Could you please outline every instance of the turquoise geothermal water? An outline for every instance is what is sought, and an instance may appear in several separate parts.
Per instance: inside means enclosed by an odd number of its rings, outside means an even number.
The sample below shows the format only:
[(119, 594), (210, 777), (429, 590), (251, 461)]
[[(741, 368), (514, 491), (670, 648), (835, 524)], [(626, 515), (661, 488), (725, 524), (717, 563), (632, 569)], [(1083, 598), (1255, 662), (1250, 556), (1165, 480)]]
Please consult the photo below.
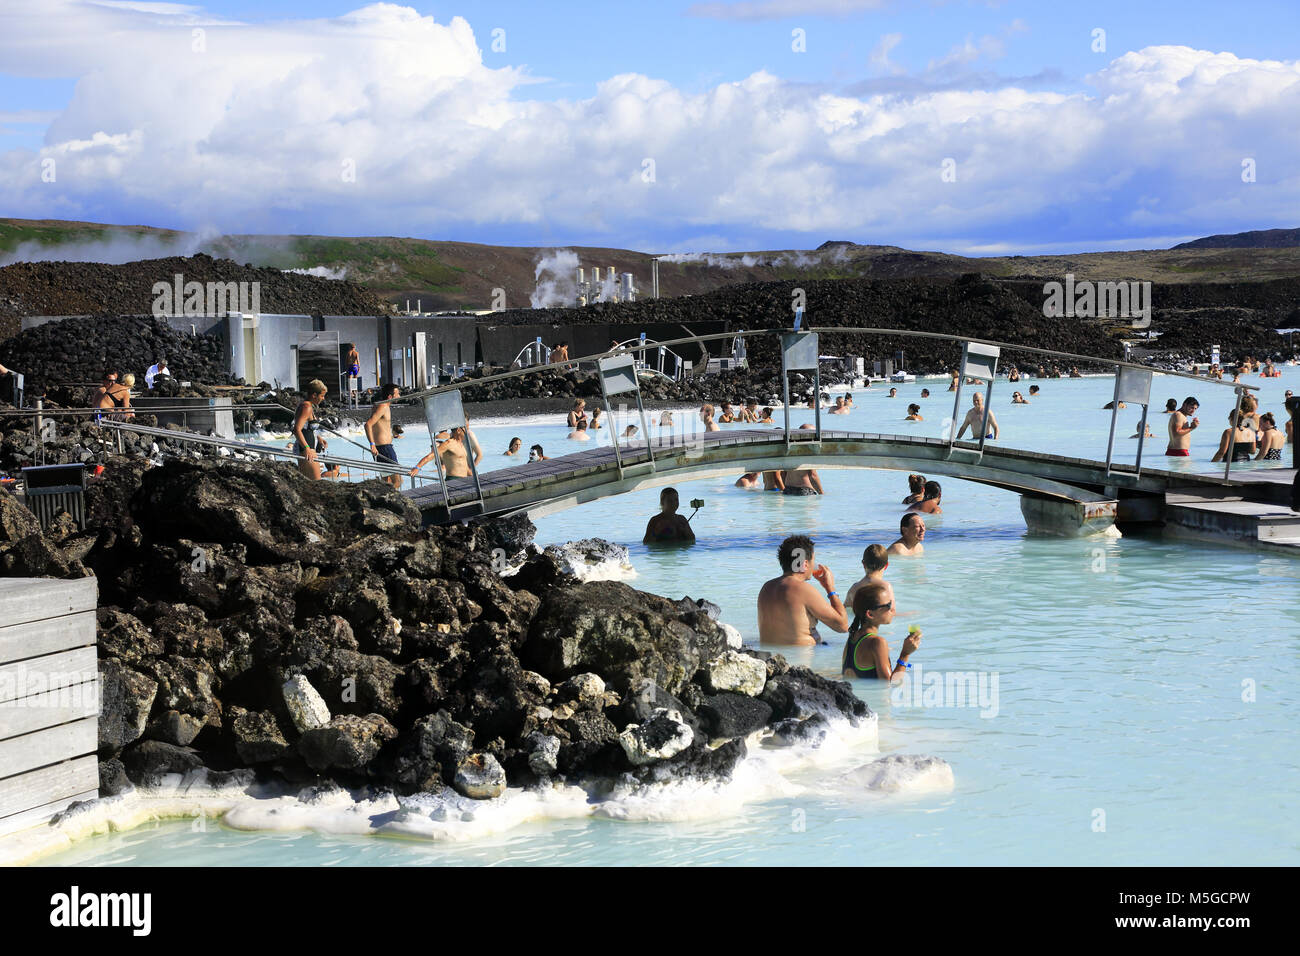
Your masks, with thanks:
[[(943, 517), (932, 522), (923, 559), (896, 560), (889, 570), (901, 614), (887, 635), (895, 649), (910, 623), (923, 627), (925, 640), (913, 661), (926, 672), (980, 672), (990, 693), (982, 702), (925, 699), (923, 686), (905, 685), (898, 700), (874, 684), (855, 688), (879, 715), (880, 753), (936, 754), (953, 767), (952, 792), (862, 798), (812, 770), (793, 775), (799, 793), (734, 806), (720, 819), (686, 822), (619, 822), (597, 819), (530, 823), (472, 843), (440, 844), (304, 833), (244, 833), (217, 827), (195, 834), (188, 823), (160, 824), (86, 841), (50, 862), (105, 865), (662, 863), (667, 864), (1300, 864), (1296, 685), (1300, 683), (1300, 561), (1206, 544), (1143, 538), (1052, 539), (1027, 537), (1015, 494), (945, 478)], [(906, 478), (890, 471), (824, 471), (825, 498), (791, 498), (735, 489), (728, 478), (685, 484), (680, 497), (707, 502), (692, 521), (700, 542), (691, 550), (651, 551), (638, 543), (646, 520), (656, 509), (656, 490), (593, 503), (539, 520), (539, 544), (597, 536), (627, 544), (637, 574), (633, 586), (672, 597), (708, 597), (749, 642), (756, 642), (755, 598), (762, 581), (778, 573), (776, 546), (787, 533), (809, 532), (843, 592), (854, 579), (863, 546), (894, 539)], [(994, 401), (1006, 446), (1104, 458), (1112, 379), (1043, 380), (1043, 395), (1028, 406), (1010, 407), (1008, 386), (999, 382)], [(884, 389), (856, 390), (857, 412), (824, 419), (829, 427), (938, 435), (952, 402), (943, 382), (919, 382), (887, 400)], [(1232, 389), (1157, 376), (1149, 464), (1165, 468), (1163, 399), (1197, 394), (1203, 424), (1182, 467), (1206, 470), (1233, 400)], [(476, 425), (488, 469), (515, 462), (500, 454), (511, 435), (542, 443), (553, 457), (571, 447), (565, 426), (532, 420)], [(832, 633), (829, 646), (783, 651), (793, 661), (837, 677), (843, 638)], [(1282, 379), (1263, 380), (1262, 407), (1282, 418), (1282, 391), (1300, 388), (1300, 369), (1287, 368)], [(1118, 460), (1131, 460), (1136, 411), (1122, 411)], [(900, 421), (924, 384), (935, 390), (917, 426)], [(398, 451), (410, 463), (428, 441), (412, 434)]]

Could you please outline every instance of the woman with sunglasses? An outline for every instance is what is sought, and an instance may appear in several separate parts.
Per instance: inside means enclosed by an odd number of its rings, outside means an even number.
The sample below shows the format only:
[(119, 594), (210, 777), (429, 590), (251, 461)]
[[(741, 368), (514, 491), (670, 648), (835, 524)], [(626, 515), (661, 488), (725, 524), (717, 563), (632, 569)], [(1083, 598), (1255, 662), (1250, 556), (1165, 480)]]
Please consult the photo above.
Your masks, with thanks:
[(855, 615), (846, 644), (842, 664), (842, 676), (849, 678), (878, 679), (891, 680), (910, 666), (908, 659), (916, 650), (923, 635), (918, 627), (910, 631), (904, 641), (897, 661), (891, 668), (889, 644), (878, 632), (878, 628), (891, 622), (895, 616), (894, 603), (886, 585), (872, 582), (862, 585), (855, 594), (853, 605)]

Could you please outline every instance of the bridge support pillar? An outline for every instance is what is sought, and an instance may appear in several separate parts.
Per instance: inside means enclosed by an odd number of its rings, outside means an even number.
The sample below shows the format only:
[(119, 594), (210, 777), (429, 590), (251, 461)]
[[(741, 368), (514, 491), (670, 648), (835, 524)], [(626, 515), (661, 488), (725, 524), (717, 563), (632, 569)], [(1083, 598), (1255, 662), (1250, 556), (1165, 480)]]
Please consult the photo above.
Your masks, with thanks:
[(1100, 534), (1108, 536), (1118, 536), (1119, 532), (1115, 527), (1118, 501), (1108, 500), (1089, 502), (1021, 495), (1021, 508), (1029, 533), (1033, 535), (1066, 536), (1086, 536)]

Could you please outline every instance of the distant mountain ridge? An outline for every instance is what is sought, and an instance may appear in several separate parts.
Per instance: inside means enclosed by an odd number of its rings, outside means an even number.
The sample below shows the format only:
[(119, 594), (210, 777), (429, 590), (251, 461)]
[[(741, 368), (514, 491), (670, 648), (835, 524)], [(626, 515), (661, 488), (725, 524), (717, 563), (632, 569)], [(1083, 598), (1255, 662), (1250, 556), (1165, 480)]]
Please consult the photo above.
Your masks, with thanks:
[[(0, 218), (0, 262), (61, 259), (77, 262), (127, 263), (203, 253), (254, 267), (301, 271), (324, 279), (344, 278), (394, 308), (497, 310), (576, 303), (576, 268), (633, 273), (639, 298), (650, 296), (653, 252), (568, 245), (541, 247), (493, 245), (400, 237), (347, 237), (296, 235), (203, 235), (150, 227), (63, 221)], [(845, 239), (830, 239), (814, 249), (717, 253), (701, 252), (661, 256), (658, 266), (660, 291), (662, 297), (692, 296), (743, 283), (845, 279), (955, 278), (971, 273), (1043, 284), (1071, 273), (1079, 280), (1142, 280), (1168, 284), (1247, 283), (1300, 278), (1300, 230), (1267, 230), (1242, 236), (1290, 236), (1288, 245), (1218, 243), (1238, 237), (1210, 237), (1170, 249), (1019, 256), (972, 257)], [(0, 313), (19, 311), (26, 306), (0, 280)]]
[(1173, 249), (1284, 248), (1300, 247), (1300, 228), (1294, 229), (1275, 229), (1250, 231), (1232, 234), (1223, 234), (1200, 238), (1173, 246)]

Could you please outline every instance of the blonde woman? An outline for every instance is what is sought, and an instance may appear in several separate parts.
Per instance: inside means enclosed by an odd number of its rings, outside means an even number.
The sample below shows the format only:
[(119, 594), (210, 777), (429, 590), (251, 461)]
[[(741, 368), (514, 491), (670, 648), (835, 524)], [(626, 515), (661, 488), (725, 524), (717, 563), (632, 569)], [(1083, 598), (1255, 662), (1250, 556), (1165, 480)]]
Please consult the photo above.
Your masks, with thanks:
[(318, 438), (316, 434), (315, 411), (318, 405), (324, 400), (327, 390), (325, 384), (319, 380), (312, 380), (307, 385), (305, 398), (298, 407), (293, 427), (293, 432), (295, 439), (295, 453), (300, 457), (299, 470), (308, 477), (318, 481), (322, 476), (321, 467), (317, 460), (316, 449)]
[(586, 403), (584, 399), (579, 398), (575, 400), (572, 409), (568, 415), (567, 420), (567, 424), (571, 429), (576, 428), (579, 421), (586, 422), (587, 418), (585, 408)]

